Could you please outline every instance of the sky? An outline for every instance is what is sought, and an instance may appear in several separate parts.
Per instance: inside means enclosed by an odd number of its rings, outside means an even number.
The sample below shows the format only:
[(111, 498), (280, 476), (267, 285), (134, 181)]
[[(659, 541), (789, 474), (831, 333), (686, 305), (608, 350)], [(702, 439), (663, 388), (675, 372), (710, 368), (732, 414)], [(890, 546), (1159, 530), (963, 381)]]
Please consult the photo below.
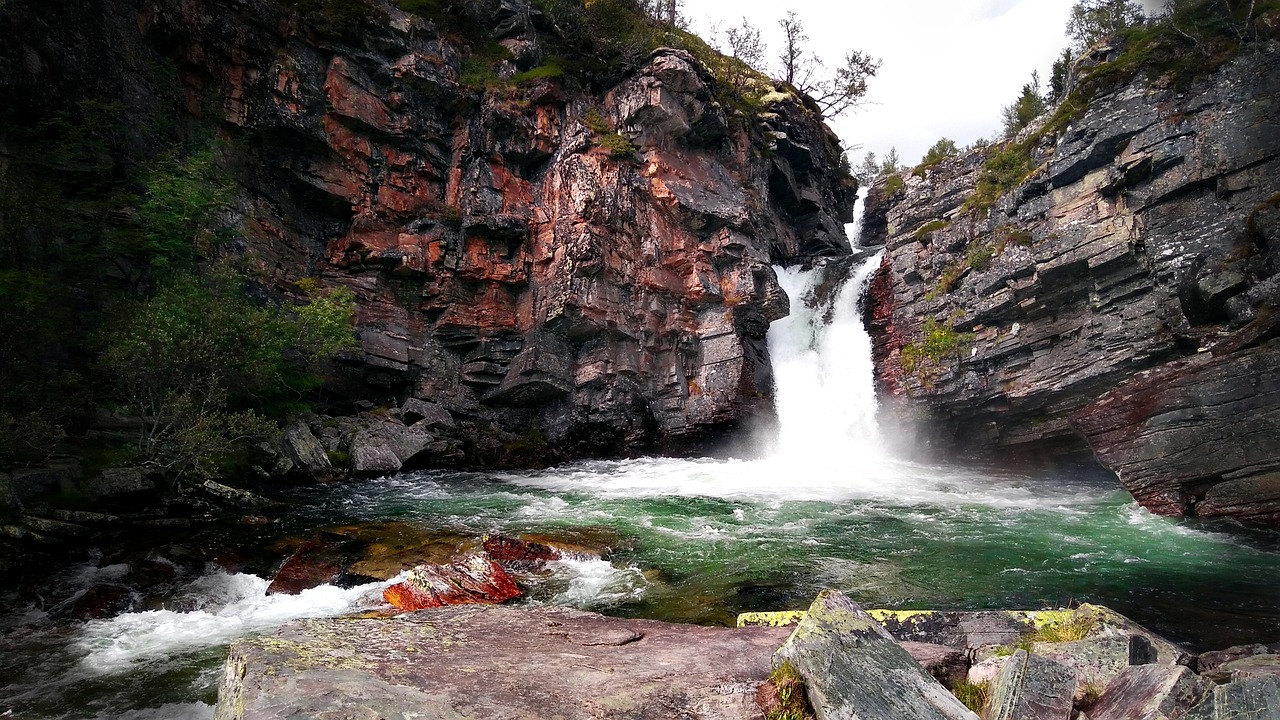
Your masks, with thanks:
[(1001, 108), (1015, 100), (1035, 69), (1046, 86), (1053, 61), (1069, 43), (1064, 32), (1073, 0), (892, 0), (831, 2), (819, 0), (684, 0), (684, 11), (694, 31), (706, 38), (715, 22), (723, 29), (741, 24), (743, 16), (763, 33), (773, 71), (781, 41), (778, 20), (790, 9), (804, 22), (812, 50), (832, 67), (852, 48), (882, 59), (881, 70), (871, 79), (863, 107), (830, 120), (856, 166), (870, 149), (880, 157), (895, 146), (904, 165), (915, 165), (938, 138), (948, 137), (962, 147), (979, 138), (994, 138), (1001, 130)]

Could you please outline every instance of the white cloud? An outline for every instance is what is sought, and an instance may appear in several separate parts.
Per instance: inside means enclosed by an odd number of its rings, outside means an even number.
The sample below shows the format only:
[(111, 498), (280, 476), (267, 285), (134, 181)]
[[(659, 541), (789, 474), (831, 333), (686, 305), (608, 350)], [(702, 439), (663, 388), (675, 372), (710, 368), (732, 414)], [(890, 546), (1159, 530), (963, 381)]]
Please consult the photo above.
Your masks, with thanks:
[(686, 0), (685, 13), (692, 19), (695, 30), (704, 33), (716, 22), (723, 28), (739, 24), (743, 16), (762, 30), (773, 54), (781, 46), (776, 21), (791, 9), (804, 21), (813, 52), (834, 64), (849, 49), (863, 50), (884, 61), (880, 72), (871, 82), (866, 104), (859, 112), (835, 119), (830, 123), (846, 144), (863, 146), (850, 154), (855, 165), (868, 149), (881, 156), (894, 145), (905, 164), (914, 164), (935, 141), (945, 135), (961, 145), (999, 133), (1001, 108), (1014, 100), (1035, 69), (1046, 84), (1053, 61), (1067, 44), (1064, 32), (1072, 0), (904, 0), (856, 4), (797, 0), (785, 4), (760, 0)]

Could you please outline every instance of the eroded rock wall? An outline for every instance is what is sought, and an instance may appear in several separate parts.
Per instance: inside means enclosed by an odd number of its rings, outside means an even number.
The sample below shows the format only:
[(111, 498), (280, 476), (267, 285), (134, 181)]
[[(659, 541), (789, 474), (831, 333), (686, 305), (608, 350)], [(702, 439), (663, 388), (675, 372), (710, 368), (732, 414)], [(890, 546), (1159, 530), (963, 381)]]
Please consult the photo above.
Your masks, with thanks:
[(1243, 55), (1182, 90), (1162, 78), (1141, 77), (1100, 97), (1058, 137), (1048, 136), (1031, 148), (1032, 174), (984, 213), (965, 206), (983, 174), (986, 154), (979, 151), (905, 178), (905, 189), (879, 202), (887, 220), (884, 263), (872, 286), (871, 318), (879, 383), (903, 414), (927, 420), (933, 438), (944, 445), (992, 454), (1055, 454), (1089, 446), (1146, 507), (1167, 514), (1229, 515), (1274, 523), (1280, 504), (1275, 472), (1280, 463), (1280, 401), (1275, 385), (1277, 306), (1280, 298), (1280, 46), (1273, 42)]
[[(472, 18), (511, 53), (493, 68), (504, 81), (483, 89), (462, 82), (473, 43), (388, 3), (376, 4), (385, 17), (337, 38), (309, 27), (286, 4), (259, 0), (157, 0), (93, 13), (124, 13), (150, 48), (176, 65), (189, 112), (216, 126), (227, 141), (224, 160), (241, 182), (237, 222), (246, 237), (240, 250), (265, 288), (288, 293), (305, 276), (355, 291), (359, 348), (332, 368), (331, 388), (349, 397), (395, 408), (414, 398), (438, 404), (459, 420), (463, 436), (495, 431), (530, 436), (560, 457), (674, 448), (771, 413), (767, 326), (788, 308), (770, 265), (850, 251), (844, 232), (856, 190), (835, 136), (800, 99), (779, 92), (760, 110), (733, 110), (717, 100), (715, 79), (692, 55), (661, 47), (635, 68), (614, 68), (586, 80), (580, 75), (509, 80), (545, 61), (547, 24), (527, 2), (471, 3)], [(609, 150), (601, 140), (618, 140), (600, 121), (631, 143), (635, 152)]]

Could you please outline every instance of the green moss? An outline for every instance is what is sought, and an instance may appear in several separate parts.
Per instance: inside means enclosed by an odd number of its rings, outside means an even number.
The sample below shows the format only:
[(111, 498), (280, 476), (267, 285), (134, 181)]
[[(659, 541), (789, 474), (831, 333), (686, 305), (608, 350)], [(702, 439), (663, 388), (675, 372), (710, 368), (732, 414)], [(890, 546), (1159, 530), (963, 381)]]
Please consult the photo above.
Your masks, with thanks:
[(616, 158), (624, 158), (633, 156), (636, 151), (635, 146), (626, 138), (615, 131), (613, 126), (595, 107), (587, 109), (582, 119), (583, 124), (595, 134), (595, 144), (609, 151), (610, 156)]
[(939, 220), (930, 221), (916, 230), (913, 236), (916, 241), (925, 243), (929, 242), (933, 233), (950, 225), (949, 221)]
[(807, 720), (813, 717), (807, 700), (803, 678), (794, 664), (789, 661), (783, 661), (771, 674), (768, 681), (776, 690), (776, 704), (766, 712), (766, 720)]
[(331, 450), (326, 453), (331, 465), (336, 468), (346, 468), (350, 466), (350, 457), (349, 453), (339, 450)]
[(884, 182), (884, 192), (886, 196), (893, 196), (905, 187), (905, 181), (898, 175), (892, 175)]
[(933, 318), (926, 318), (923, 325), (920, 341), (905, 344), (900, 351), (900, 364), (904, 371), (917, 374), (923, 382), (924, 378), (923, 370), (939, 368), (945, 360), (960, 358), (964, 350), (973, 340), (974, 336), (970, 333), (960, 333)]
[(553, 59), (544, 64), (533, 68), (529, 70), (517, 73), (511, 77), (510, 82), (517, 85), (539, 79), (559, 77), (564, 74), (564, 70), (560, 62)]
[(951, 693), (968, 708), (980, 716), (984, 716), (990, 693), (990, 686), (988, 682), (978, 683), (959, 682), (951, 687)]
[(962, 210), (985, 211), (998, 199), (1010, 190), (1022, 183), (1035, 167), (1031, 152), (1039, 138), (1034, 136), (1021, 142), (1013, 142), (998, 146), (988, 154), (974, 191), (962, 206)]

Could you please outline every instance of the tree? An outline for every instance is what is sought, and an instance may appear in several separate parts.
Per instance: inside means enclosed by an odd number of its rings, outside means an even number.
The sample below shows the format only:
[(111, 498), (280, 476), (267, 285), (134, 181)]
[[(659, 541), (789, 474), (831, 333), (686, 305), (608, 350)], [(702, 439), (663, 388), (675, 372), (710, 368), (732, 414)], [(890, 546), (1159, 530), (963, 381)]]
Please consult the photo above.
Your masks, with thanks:
[(843, 64), (830, 75), (823, 75), (823, 61), (808, 52), (804, 46), (809, 40), (801, 21), (792, 10), (778, 23), (783, 31), (783, 47), (779, 57), (782, 80), (813, 99), (826, 117), (833, 117), (855, 107), (867, 93), (867, 81), (875, 75), (881, 65), (880, 61), (858, 51), (850, 51), (843, 57)]
[(726, 46), (723, 52), (737, 62), (727, 63), (726, 80), (733, 89), (740, 94), (746, 89), (746, 84), (752, 72), (764, 72), (766, 48), (759, 30), (752, 26), (744, 16), (741, 25), (727, 30), (724, 35)]
[(1031, 81), (1024, 85), (1018, 99), (1013, 103), (1004, 107), (1002, 113), (1002, 119), (1005, 136), (1012, 136), (1027, 126), (1037, 117), (1045, 112), (1047, 108), (1047, 104), (1039, 89), (1040, 80), (1037, 72), (1033, 72)]
[(901, 164), (900, 159), (895, 147), (891, 147), (881, 165), (879, 173), (881, 177), (902, 172), (906, 168)]
[(115, 397), (139, 419), (141, 427), (137, 449), (140, 458), (148, 465), (176, 477), (186, 476), (209, 477), (241, 443), (269, 436), (275, 426), (268, 416), (297, 398), (314, 383), (304, 368), (308, 361), (327, 356), (355, 343), (351, 335), (352, 295), (347, 289), (324, 292), (312, 287), (308, 304), (288, 309), (255, 303), (243, 293), (243, 279), (224, 270), (206, 275), (187, 274), (175, 277), (111, 333), (100, 369), (116, 388)]
[(944, 137), (931, 146), (922, 159), (921, 165), (928, 166), (936, 164), (945, 158), (954, 156), (958, 154), (959, 150), (955, 142)]
[(881, 166), (874, 152), (868, 151), (865, 155), (862, 162), (854, 172), (855, 176), (861, 185), (870, 185), (879, 177)]
[(1141, 6), (1131, 0), (1080, 0), (1072, 7), (1066, 33), (1073, 40), (1073, 46), (1077, 51), (1082, 52), (1106, 36), (1117, 33), (1127, 28), (1143, 24), (1145, 17)]
[(1050, 99), (1056, 102), (1062, 100), (1065, 96), (1070, 77), (1071, 65), (1073, 58), (1070, 48), (1064, 48), (1061, 55), (1053, 62), (1050, 83)]

